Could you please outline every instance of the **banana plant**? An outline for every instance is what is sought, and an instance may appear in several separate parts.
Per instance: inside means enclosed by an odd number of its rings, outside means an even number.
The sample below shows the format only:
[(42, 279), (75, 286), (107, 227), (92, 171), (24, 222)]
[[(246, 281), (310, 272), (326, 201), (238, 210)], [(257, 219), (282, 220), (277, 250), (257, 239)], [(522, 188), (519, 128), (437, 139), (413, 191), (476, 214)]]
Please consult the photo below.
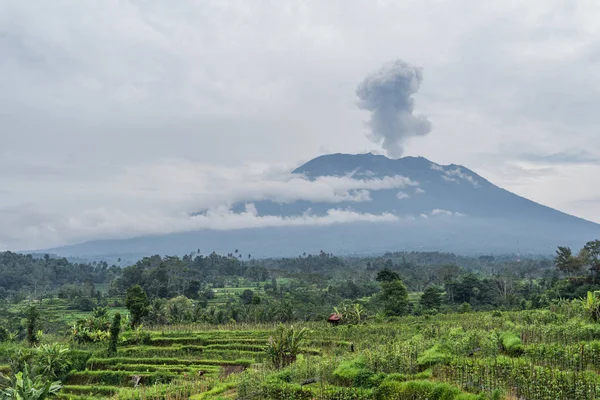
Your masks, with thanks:
[(588, 316), (594, 321), (600, 321), (600, 292), (596, 291), (594, 292), (588, 291), (586, 298), (581, 300), (583, 308)]
[(43, 381), (41, 376), (36, 376), (33, 380), (31, 379), (27, 365), (25, 365), (23, 371), (16, 374), (13, 387), (8, 388), (0, 391), (0, 400), (44, 400), (55, 395), (63, 387), (59, 381), (52, 382), (48, 381), (47, 382)]

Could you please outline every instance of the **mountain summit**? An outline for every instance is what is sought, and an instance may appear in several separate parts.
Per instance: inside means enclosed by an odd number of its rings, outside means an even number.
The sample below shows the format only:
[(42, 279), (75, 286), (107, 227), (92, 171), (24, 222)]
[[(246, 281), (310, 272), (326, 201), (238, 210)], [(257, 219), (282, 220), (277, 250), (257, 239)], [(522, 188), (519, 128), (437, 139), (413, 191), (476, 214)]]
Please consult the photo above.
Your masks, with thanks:
[[(438, 215), (451, 213), (460, 216), (491, 219), (495, 218), (534, 221), (552, 224), (565, 223), (580, 227), (600, 228), (598, 225), (539, 204), (497, 187), (476, 173), (460, 165), (440, 165), (421, 157), (406, 157), (398, 159), (391, 159), (384, 156), (369, 153), (356, 155), (334, 154), (317, 157), (296, 169), (293, 173), (300, 174), (312, 180), (327, 176), (348, 177), (355, 179), (370, 180), (398, 176), (409, 178), (412, 183), (400, 189), (391, 188), (369, 191), (368, 198), (361, 202), (351, 201), (337, 203), (336, 208), (348, 208), (364, 213), (379, 213), (388, 212), (396, 215), (411, 216), (424, 216), (436, 210)], [(321, 213), (331, 208), (331, 204), (300, 202), (281, 204), (270, 201), (255, 203), (260, 215), (278, 215), (289, 216), (305, 212), (309, 207), (313, 213)]]
[[(184, 254), (199, 248), (204, 252), (228, 252), (236, 248), (256, 256), (286, 256), (322, 250), (327, 252), (353, 254), (405, 250), (432, 250), (465, 253), (509, 253), (526, 252), (551, 254), (557, 245), (579, 246), (589, 240), (600, 236), (600, 225), (567, 214), (531, 201), (496, 186), (462, 165), (441, 165), (420, 157), (393, 159), (368, 153), (355, 155), (334, 154), (317, 157), (292, 171), (297, 177), (314, 184), (335, 186), (336, 198), (321, 199), (304, 195), (294, 201), (272, 198), (252, 202), (250, 209), (255, 217), (276, 217), (285, 222), (311, 217), (316, 223), (281, 224), (267, 227), (224, 230), (204, 230), (162, 235), (145, 236), (129, 239), (95, 241), (48, 250), (58, 255), (86, 257), (137, 257), (150, 254)], [(233, 204), (232, 213), (248, 212), (249, 203)], [(326, 217), (339, 218), (333, 223), (321, 223)], [(344, 221), (346, 215), (353, 215), (354, 219)]]

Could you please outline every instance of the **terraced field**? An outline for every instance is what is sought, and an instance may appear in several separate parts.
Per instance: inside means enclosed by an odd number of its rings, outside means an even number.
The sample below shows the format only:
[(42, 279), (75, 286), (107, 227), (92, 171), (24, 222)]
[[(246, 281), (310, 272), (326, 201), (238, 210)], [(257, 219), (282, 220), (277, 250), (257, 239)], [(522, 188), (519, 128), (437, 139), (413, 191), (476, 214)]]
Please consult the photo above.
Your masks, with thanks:
[[(150, 339), (143, 344), (119, 346), (117, 356), (108, 358), (104, 350), (89, 353), (89, 357), (85, 363), (85, 370), (71, 373), (64, 383), (65, 385), (59, 396), (60, 399), (103, 399), (112, 397), (137, 399), (148, 398), (168, 398), (163, 394), (168, 391), (171, 398), (188, 398), (194, 393), (201, 393), (209, 390), (217, 378), (224, 378), (233, 373), (238, 373), (255, 364), (262, 363), (265, 359), (264, 349), (272, 330), (251, 330), (245, 331), (223, 330), (212, 331), (180, 331), (168, 332), (150, 331)], [(319, 355), (325, 346), (349, 346), (348, 342), (320, 341), (310, 341), (300, 351), (306, 355)], [(182, 397), (172, 397), (174, 387)]]
[[(82, 311), (71, 308), (67, 300), (59, 299), (47, 299), (37, 303), (38, 309), (43, 316), (54, 316), (69, 325), (71, 325), (77, 321), (86, 319), (92, 315), (92, 311)], [(128, 315), (128, 310), (124, 307), (119, 307), (109, 306), (110, 313), (118, 312), (122, 315)], [(109, 304), (112, 303), (109, 299)]]

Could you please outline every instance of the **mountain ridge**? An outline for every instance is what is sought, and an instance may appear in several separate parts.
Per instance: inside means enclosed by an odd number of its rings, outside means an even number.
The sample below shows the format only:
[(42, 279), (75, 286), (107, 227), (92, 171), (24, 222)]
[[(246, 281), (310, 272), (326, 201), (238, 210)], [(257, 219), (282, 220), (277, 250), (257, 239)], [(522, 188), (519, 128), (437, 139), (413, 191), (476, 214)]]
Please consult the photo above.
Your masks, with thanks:
[[(368, 181), (396, 176), (408, 177), (415, 184), (374, 190), (365, 190), (354, 198), (333, 203), (302, 200), (287, 203), (270, 199), (252, 202), (257, 216), (277, 216), (283, 218), (297, 218), (307, 215), (326, 216), (331, 209), (351, 211), (363, 215), (380, 215), (385, 213), (398, 217), (398, 222), (354, 222), (320, 226), (293, 226), (248, 228), (229, 230), (202, 230), (165, 234), (148, 235), (126, 239), (112, 239), (92, 241), (46, 250), (55, 254), (67, 256), (114, 255), (183, 254), (199, 248), (209, 251), (228, 252), (234, 247), (258, 256), (286, 256), (322, 250), (329, 252), (361, 254), (390, 251), (427, 249), (467, 254), (529, 252), (550, 254), (557, 245), (577, 246), (600, 235), (600, 225), (527, 199), (495, 185), (480, 175), (459, 164), (440, 165), (423, 157), (408, 157), (393, 159), (370, 153), (353, 155), (337, 153), (317, 157), (301, 165), (292, 172), (313, 181), (323, 177), (333, 176)], [(232, 212), (244, 212), (247, 203), (239, 202), (232, 207)]]

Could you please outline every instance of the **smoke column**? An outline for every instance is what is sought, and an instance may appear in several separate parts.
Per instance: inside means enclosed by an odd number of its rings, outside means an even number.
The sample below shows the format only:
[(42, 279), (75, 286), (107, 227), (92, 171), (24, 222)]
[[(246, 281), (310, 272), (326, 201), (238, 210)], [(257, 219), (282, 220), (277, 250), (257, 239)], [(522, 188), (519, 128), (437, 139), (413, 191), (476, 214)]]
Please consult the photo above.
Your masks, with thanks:
[(371, 131), (370, 139), (381, 145), (390, 157), (397, 158), (403, 154), (403, 144), (407, 138), (414, 136), (425, 136), (431, 131), (431, 122), (424, 116), (414, 114), (414, 100), (411, 96), (418, 92), (422, 79), (422, 69), (400, 60), (396, 60), (383, 65), (380, 70), (368, 76), (357, 86), (356, 93), (359, 99), (358, 107), (371, 112), (371, 118), (368, 124)]

